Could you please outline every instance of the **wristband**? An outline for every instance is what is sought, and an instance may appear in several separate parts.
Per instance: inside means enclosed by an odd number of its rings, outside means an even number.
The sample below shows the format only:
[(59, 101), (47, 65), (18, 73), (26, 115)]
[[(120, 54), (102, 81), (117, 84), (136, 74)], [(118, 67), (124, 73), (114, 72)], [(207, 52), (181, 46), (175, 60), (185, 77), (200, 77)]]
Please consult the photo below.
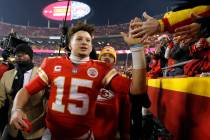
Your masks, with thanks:
[(142, 44), (138, 44), (138, 45), (131, 46), (130, 48), (132, 55), (133, 70), (134, 69), (141, 69), (146, 68), (146, 64), (144, 50), (144, 46)]

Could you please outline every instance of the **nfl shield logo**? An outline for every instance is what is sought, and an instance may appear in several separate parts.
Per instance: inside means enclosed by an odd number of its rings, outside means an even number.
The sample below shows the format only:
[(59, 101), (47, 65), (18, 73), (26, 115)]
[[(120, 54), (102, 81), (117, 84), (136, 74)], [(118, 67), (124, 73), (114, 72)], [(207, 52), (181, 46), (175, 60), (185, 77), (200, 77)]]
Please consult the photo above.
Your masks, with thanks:
[(73, 68), (72, 71), (73, 74), (76, 74), (78, 72), (77, 68)]

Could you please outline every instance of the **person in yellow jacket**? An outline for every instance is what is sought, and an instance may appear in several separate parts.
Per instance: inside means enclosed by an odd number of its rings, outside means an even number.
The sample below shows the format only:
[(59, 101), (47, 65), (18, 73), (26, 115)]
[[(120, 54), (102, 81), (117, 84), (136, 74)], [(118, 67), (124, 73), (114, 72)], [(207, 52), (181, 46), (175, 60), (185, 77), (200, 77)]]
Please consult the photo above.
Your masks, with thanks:
[[(208, 22), (210, 17), (210, 1), (209, 4), (205, 3), (205, 5), (201, 3), (200, 2), (197, 6), (189, 7), (182, 7), (180, 8), (176, 11), (172, 11), (165, 13), (165, 15), (160, 19), (159, 20), (154, 18), (150, 16), (145, 12), (144, 11), (143, 16), (146, 20), (142, 22), (138, 22), (132, 23), (130, 27), (133, 28), (138, 26), (139, 27), (134, 29), (136, 30), (132, 30), (131, 35), (136, 38), (142, 38), (143, 36), (143, 39), (150, 35), (154, 35), (153, 34), (167, 31), (171, 33), (175, 33), (175, 36), (182, 36), (183, 39), (187, 39), (192, 38), (198, 35), (199, 31), (200, 33), (202, 28), (203, 29), (207, 27), (207, 32), (209, 29), (210, 31)], [(204, 27), (201, 26), (204, 25)]]

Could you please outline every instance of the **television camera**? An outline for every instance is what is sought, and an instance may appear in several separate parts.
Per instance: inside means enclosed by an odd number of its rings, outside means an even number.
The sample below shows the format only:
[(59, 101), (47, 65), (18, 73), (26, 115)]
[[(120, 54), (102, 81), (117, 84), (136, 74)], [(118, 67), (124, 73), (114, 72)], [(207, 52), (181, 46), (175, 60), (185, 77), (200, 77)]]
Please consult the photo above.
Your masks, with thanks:
[(0, 42), (0, 47), (4, 50), (8, 50), (6, 51), (10, 54), (8, 55), (13, 55), (14, 51), (14, 50), (18, 44), (24, 43), (28, 43), (30, 42), (25, 39), (23, 39), (16, 35), (18, 34), (14, 33), (10, 33), (9, 35), (3, 38)]

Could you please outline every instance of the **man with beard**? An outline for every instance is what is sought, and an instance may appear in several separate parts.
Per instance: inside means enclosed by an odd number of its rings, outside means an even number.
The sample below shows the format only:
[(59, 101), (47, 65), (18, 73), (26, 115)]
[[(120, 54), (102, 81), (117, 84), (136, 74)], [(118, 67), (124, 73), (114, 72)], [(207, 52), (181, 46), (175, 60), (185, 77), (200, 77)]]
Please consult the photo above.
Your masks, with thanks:
[[(18, 91), (36, 75), (37, 68), (34, 65), (32, 61), (33, 59), (33, 51), (29, 45), (25, 43), (24, 43), (17, 45), (14, 53), (15, 57), (15, 68), (11, 70), (4, 73), (1, 80), (0, 85), (0, 108), (4, 105), (6, 100), (10, 101), (9, 102), (9, 104), (8, 115), (10, 119), (11, 109), (12, 105), (15, 97)], [(11, 127), (7, 122), (7, 124), (2, 135), (2, 140), (12, 140), (16, 139), (21, 140), (30, 139), (37, 140), (42, 136), (44, 129), (43, 121), (44, 117), (44, 101), (46, 100), (43, 100), (44, 96), (44, 91), (41, 91), (37, 94), (33, 95), (29, 102), (28, 102), (26, 107), (24, 109), (29, 119), (32, 123), (33, 128), (32, 130), (28, 129), (28, 131), (19, 131), (13, 127)]]

